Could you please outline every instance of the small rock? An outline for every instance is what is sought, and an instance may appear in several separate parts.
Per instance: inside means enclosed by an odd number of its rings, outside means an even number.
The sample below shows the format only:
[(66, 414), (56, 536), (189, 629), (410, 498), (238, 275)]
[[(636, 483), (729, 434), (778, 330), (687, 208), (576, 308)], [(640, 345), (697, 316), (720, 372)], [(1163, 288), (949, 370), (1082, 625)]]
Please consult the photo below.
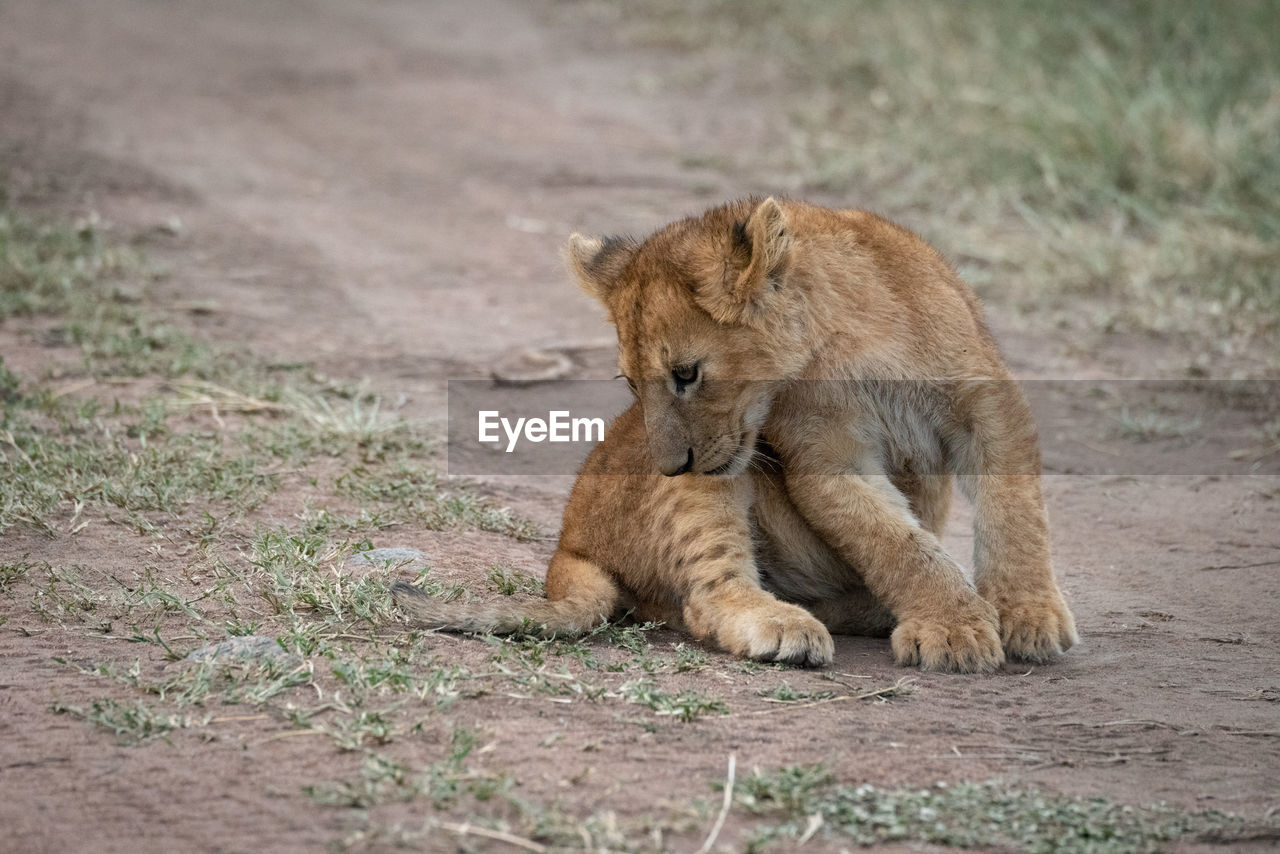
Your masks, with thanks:
[(502, 355), (491, 368), (491, 376), (497, 386), (524, 386), (567, 379), (575, 370), (574, 362), (564, 353), (556, 349), (523, 349)]
[(427, 554), (420, 550), (406, 547), (385, 547), (356, 553), (350, 556), (346, 562), (347, 568), (353, 570), (408, 564), (427, 564)]
[(258, 635), (232, 637), (220, 643), (206, 645), (192, 651), (186, 657), (186, 661), (206, 662), (221, 658), (285, 657), (291, 655), (280, 646), (275, 637)]

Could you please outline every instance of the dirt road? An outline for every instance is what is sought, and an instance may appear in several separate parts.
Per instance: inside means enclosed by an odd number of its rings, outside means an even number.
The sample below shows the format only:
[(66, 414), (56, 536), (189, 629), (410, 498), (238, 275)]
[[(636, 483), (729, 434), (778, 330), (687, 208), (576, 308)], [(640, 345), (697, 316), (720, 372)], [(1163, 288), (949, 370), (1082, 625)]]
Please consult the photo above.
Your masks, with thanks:
[[(311, 361), (330, 373), (369, 379), (381, 393), (406, 395), (405, 416), (442, 424), (445, 379), (485, 376), (497, 355), (514, 347), (608, 340), (604, 318), (563, 273), (557, 251), (570, 230), (639, 233), (733, 195), (796, 189), (783, 170), (751, 175), (704, 167), (706, 152), (748, 145), (762, 152), (785, 141), (776, 102), (732, 98), (715, 87), (694, 96), (646, 85), (659, 57), (591, 52), (590, 35), (551, 25), (539, 6), (491, 0), (463, 3), (313, 3), (0, 1), (0, 143), (17, 201), (101, 216), (118, 236), (139, 239), (171, 276), (159, 286), (161, 308), (199, 303), (213, 309), (195, 319), (204, 334), (278, 358)], [(901, 704), (848, 704), (706, 720), (697, 730), (638, 733), (601, 710), (559, 715), (505, 700), (476, 700), (476, 716), (509, 739), (508, 766), (575, 807), (628, 811), (685, 792), (705, 798), (732, 751), (744, 767), (827, 760), (843, 779), (886, 783), (1007, 776), (1066, 792), (1224, 810), (1256, 819), (1275, 809), (1280, 788), (1280, 628), (1280, 483), (1274, 475), (1070, 476), (1066, 465), (1046, 479), (1057, 565), (1085, 641), (1055, 666), (1010, 668), (991, 677), (921, 676), (919, 693)], [(0, 825), (25, 850), (169, 850), (173, 842), (209, 850), (311, 850), (334, 837), (336, 818), (315, 822), (290, 799), (270, 796), (310, 762), (303, 747), (273, 746), (264, 763), (221, 756), (206, 768), (157, 744), (132, 750), (47, 711), (56, 644), (10, 635), (1, 663)], [(1143, 376), (1140, 344), (1121, 365), (1071, 357), (1050, 331), (1017, 327), (996, 309), (995, 325), (1017, 370), (1026, 377)], [(495, 481), (488, 488), (552, 531), (557, 530), (565, 480)], [(897, 680), (881, 640), (839, 639), (834, 671)], [(566, 753), (547, 765), (535, 746), (549, 727), (596, 748), (588, 757)], [(503, 555), (525, 571), (541, 572), (548, 547), (536, 542)], [(715, 684), (728, 701), (755, 696), (759, 685), (742, 676)], [(595, 344), (584, 375), (609, 376), (610, 347)], [(1143, 453), (1093, 424), (1104, 454)], [(963, 511), (947, 540), (957, 554), (969, 554)], [(588, 767), (594, 784), (585, 790), (561, 782)], [(484, 566), (484, 556), (443, 557), (444, 565)], [(873, 197), (842, 202), (874, 209)]]

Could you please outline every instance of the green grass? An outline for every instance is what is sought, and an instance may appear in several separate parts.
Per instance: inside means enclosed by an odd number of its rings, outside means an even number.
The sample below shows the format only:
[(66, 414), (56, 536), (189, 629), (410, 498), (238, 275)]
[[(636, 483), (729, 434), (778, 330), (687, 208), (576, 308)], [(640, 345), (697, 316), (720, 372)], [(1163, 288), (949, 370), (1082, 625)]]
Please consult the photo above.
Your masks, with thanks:
[[(784, 191), (822, 191), (903, 219), (960, 261), (963, 274), (981, 288), (1041, 313), (1051, 305), (1069, 310), (1074, 325), (1244, 334), (1272, 342), (1280, 313), (1280, 53), (1278, 0), (1207, 4), (1193, 0), (1095, 0), (1079, 3), (926, 0), (922, 2), (811, 0), (643, 0), (629, 4), (589, 3), (562, 7), (561, 19), (587, 24), (596, 44), (604, 37), (667, 51), (658, 85), (698, 88), (714, 77), (735, 81), (742, 97), (777, 115), (789, 144), (756, 151), (738, 146), (726, 167), (756, 187), (767, 181)], [(1080, 296), (1107, 298), (1106, 309), (1076, 305)], [(725, 158), (713, 150), (700, 160)]]
[(833, 839), (860, 845), (919, 842), (977, 850), (1004, 849), (1032, 852), (1116, 852), (1151, 852), (1165, 850), (1170, 842), (1189, 835), (1212, 833), (1240, 823), (1214, 811), (1190, 813), (1159, 807), (1133, 808), (1102, 798), (1071, 798), (1004, 781), (938, 784), (927, 790), (840, 784), (820, 766), (791, 766), (747, 778), (735, 796), (735, 803), (751, 814), (770, 819), (758, 828), (747, 850), (789, 850), (817, 824)]
[(170, 431), (163, 401), (155, 398), (142, 407), (118, 405), (104, 406), (98, 399), (80, 400), (55, 396), (35, 385), (28, 393), (14, 393), (0, 415), (0, 439), (7, 447), (0, 462), (11, 474), (0, 483), (0, 531), (20, 523), (52, 535), (56, 518), (69, 530), (86, 507), (127, 512), (143, 527), (145, 514), (153, 512), (175, 514), (197, 501), (249, 510), (261, 503), (275, 488), (273, 476), (265, 472), (272, 459), (242, 452), (215, 434)]
[[(1129, 807), (1104, 798), (1075, 798), (1043, 792), (1037, 788), (1007, 781), (939, 783), (927, 789), (895, 788), (839, 783), (821, 764), (761, 770), (735, 782), (730, 813), (745, 835), (739, 849), (751, 852), (793, 851), (817, 835), (836, 845), (925, 844), (971, 850), (1010, 850), (1064, 854), (1121, 854), (1164, 851), (1177, 841), (1271, 838), (1269, 826), (1249, 824), (1215, 811), (1185, 812), (1159, 806)], [(379, 752), (367, 751), (356, 776), (307, 787), (307, 795), (320, 805), (367, 810), (382, 804), (424, 801), (438, 810), (462, 803), (492, 806), (469, 820), (476, 826), (560, 851), (648, 851), (679, 850), (653, 831), (702, 835), (712, 814), (706, 801), (696, 801), (683, 813), (672, 804), (661, 814), (646, 814), (624, 822), (614, 815), (570, 816), (554, 806), (523, 802), (506, 773), (468, 765), (475, 733), (455, 730), (443, 758), (417, 769)], [(442, 818), (431, 815), (419, 825), (385, 825), (372, 820), (348, 839), (357, 847), (374, 847), (373, 842), (414, 849), (440, 837)]]
[[(29, 217), (0, 206), (0, 319), (56, 315), (69, 320), (100, 314), (123, 314), (112, 306), (127, 303), (130, 299), (118, 285), (138, 273), (140, 259), (132, 251), (107, 242), (98, 228), (88, 220), (73, 223)], [(85, 312), (87, 294), (100, 312)]]
[(676, 659), (675, 666), (676, 672), (696, 671), (708, 667), (710, 663), (710, 658), (705, 650), (695, 647), (688, 646), (683, 643), (675, 644)]
[(835, 693), (829, 690), (815, 692), (796, 689), (787, 682), (783, 681), (771, 689), (766, 689), (759, 692), (760, 696), (782, 703), (795, 703), (821, 699), (826, 699), (834, 697)]
[(515, 570), (509, 570), (493, 564), (489, 570), (488, 579), (492, 588), (501, 595), (508, 596), (523, 593), (539, 596), (544, 595), (544, 584), (542, 580), (534, 576)]
[(0, 320), (16, 318), (42, 320), (42, 337), (46, 344), (67, 344), (81, 352), (81, 369), (93, 376), (208, 376), (219, 370), (214, 348), (169, 323), (147, 315), (141, 307), (151, 275), (139, 253), (107, 239), (93, 218), (71, 223), (27, 216), (0, 205)]
[(17, 581), (27, 578), (31, 569), (36, 568), (36, 564), (27, 559), (29, 555), (24, 554), (20, 559), (0, 563), (0, 592), (4, 592)]
[(146, 704), (139, 700), (121, 702), (108, 697), (93, 700), (87, 709), (58, 702), (51, 707), (54, 712), (79, 717), (113, 733), (121, 745), (135, 744), (154, 738), (163, 738), (173, 730), (203, 725), (208, 722), (168, 712)]
[[(337, 458), (347, 465), (330, 494), (362, 504), (354, 515), (319, 513), (331, 530), (355, 534), (413, 521), (434, 528), (475, 528), (527, 538), (538, 534), (532, 525), (458, 487), (446, 487), (423, 462), (435, 444), (417, 427), (386, 416), (366, 384), (334, 382), (297, 366), (273, 366), (244, 353), (218, 349), (146, 308), (152, 277), (143, 258), (108, 241), (91, 221), (69, 225), (0, 208), (0, 320), (24, 318), (52, 351), (43, 375), (21, 377), (0, 359), (0, 532), (19, 524), (54, 535), (56, 526), (67, 532), (95, 514), (122, 512), (129, 525), (143, 531), (198, 510), (215, 524), (251, 512), (280, 489), (280, 472), (301, 469), (318, 460)], [(49, 382), (55, 375), (79, 388), (107, 378), (126, 393), (135, 377), (141, 393), (100, 397), (66, 393)]]
[(387, 803), (411, 801), (421, 797), (427, 798), (436, 809), (444, 809), (454, 805), (465, 796), (483, 802), (502, 795), (510, 785), (510, 780), (503, 775), (478, 772), (467, 766), (466, 760), (475, 747), (476, 732), (465, 728), (455, 728), (451, 733), (448, 755), (418, 772), (388, 755), (367, 751), (357, 779), (307, 785), (303, 792), (314, 802), (323, 806), (365, 808)]
[(646, 706), (652, 710), (659, 716), (669, 716), (683, 723), (688, 723), (708, 714), (715, 715), (729, 714), (725, 703), (717, 697), (702, 694), (692, 690), (687, 690), (677, 693), (670, 693), (659, 689), (651, 679), (641, 678), (624, 683), (617, 692), (628, 701)]

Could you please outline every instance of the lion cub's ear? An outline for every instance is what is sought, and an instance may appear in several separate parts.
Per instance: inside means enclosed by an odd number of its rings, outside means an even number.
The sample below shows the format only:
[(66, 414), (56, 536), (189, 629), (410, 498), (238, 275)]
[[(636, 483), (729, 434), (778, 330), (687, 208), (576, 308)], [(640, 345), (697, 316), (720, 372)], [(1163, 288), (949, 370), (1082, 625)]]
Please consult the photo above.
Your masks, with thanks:
[(576, 276), (582, 289), (608, 307), (608, 298), (636, 247), (634, 240), (618, 237), (588, 237), (575, 233), (570, 238), (563, 251), (564, 258)]
[(745, 222), (736, 223), (729, 240), (725, 280), (720, 287), (704, 289), (700, 294), (700, 300), (712, 316), (725, 323), (740, 323), (762, 320), (769, 310), (771, 293), (780, 286), (788, 265), (791, 243), (787, 213), (774, 198), (770, 197), (759, 204)]
[(749, 256), (749, 261), (732, 287), (733, 297), (740, 303), (752, 302), (768, 287), (775, 285), (786, 267), (790, 245), (787, 216), (777, 201), (771, 196), (759, 204), (741, 229), (735, 229), (734, 239)]

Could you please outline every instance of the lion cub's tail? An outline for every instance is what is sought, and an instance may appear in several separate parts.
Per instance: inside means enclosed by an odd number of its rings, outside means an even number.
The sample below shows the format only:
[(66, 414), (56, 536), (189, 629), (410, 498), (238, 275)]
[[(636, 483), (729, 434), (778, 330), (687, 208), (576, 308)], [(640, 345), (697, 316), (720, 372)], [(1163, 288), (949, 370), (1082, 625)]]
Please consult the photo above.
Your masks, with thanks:
[(414, 624), (424, 628), (487, 634), (516, 634), (548, 638), (580, 635), (606, 621), (617, 612), (621, 597), (616, 584), (595, 564), (558, 550), (551, 563), (547, 578), (547, 600), (490, 603), (449, 602), (434, 598), (409, 584), (397, 583), (392, 588), (393, 598)]

